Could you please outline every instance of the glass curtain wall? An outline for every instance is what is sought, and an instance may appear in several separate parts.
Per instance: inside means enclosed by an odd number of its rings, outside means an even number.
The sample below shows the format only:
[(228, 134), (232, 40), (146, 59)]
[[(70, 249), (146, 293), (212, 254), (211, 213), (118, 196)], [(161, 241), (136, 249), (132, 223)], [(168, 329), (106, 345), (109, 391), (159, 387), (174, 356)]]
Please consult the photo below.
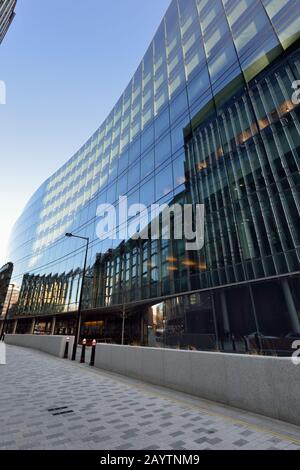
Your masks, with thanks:
[[(85, 245), (80, 240), (64, 238), (64, 233), (71, 232), (89, 238), (88, 271), (84, 288), (84, 305), (86, 309), (108, 308), (145, 300), (154, 305), (163, 297), (205, 289), (211, 289), (299, 272), (299, 148), (300, 144), (299, 107), (291, 101), (293, 81), (300, 78), (299, 36), (300, 32), (300, 13), (297, 0), (173, 0), (133, 78), (105, 121), (75, 155), (41, 186), (28, 203), (13, 230), (10, 245), (10, 257), (15, 266), (13, 282), (21, 289), (18, 310), (20, 315), (72, 313), (78, 308)], [(128, 204), (141, 203), (148, 207), (152, 204), (205, 204), (205, 242), (203, 250), (186, 252), (185, 240), (143, 239), (135, 240), (129, 237), (98, 239), (97, 234), (97, 209), (100, 204), (113, 204), (118, 210), (120, 194), (128, 196)], [(182, 318), (188, 316), (183, 325), (188, 335), (199, 334), (205, 329), (205, 344), (221, 344), (229, 329), (222, 322), (225, 303), (234, 304), (235, 295), (225, 291), (226, 302), (216, 293), (194, 294), (187, 300), (175, 298), (163, 307), (163, 312), (181, 312)], [(248, 292), (252, 314), (245, 313), (245, 326), (239, 328), (249, 334), (259, 329), (260, 307), (255, 308), (255, 300), (261, 296), (258, 287)], [(295, 287), (289, 282), (289, 290), (297, 307), (298, 300)], [(165, 330), (165, 340), (175, 345), (176, 341)], [(281, 287), (284, 303), (289, 295), (285, 287)], [(118, 234), (124, 228), (119, 220)], [(267, 317), (261, 324), (269, 325)]]

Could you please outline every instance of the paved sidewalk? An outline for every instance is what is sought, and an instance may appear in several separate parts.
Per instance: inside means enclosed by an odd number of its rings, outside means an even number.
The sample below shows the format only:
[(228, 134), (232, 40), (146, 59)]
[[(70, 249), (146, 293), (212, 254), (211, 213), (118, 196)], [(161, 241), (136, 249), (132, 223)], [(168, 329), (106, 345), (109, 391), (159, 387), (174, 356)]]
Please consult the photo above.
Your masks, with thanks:
[(0, 449), (93, 449), (104, 450), (162, 449), (167, 450), (196, 449), (300, 449), (300, 428), (273, 420), (198, 399), (166, 389), (145, 384), (135, 380), (128, 379), (69, 361), (58, 359), (36, 351), (13, 346), (8, 346), (7, 351), (7, 365), (0, 368)]

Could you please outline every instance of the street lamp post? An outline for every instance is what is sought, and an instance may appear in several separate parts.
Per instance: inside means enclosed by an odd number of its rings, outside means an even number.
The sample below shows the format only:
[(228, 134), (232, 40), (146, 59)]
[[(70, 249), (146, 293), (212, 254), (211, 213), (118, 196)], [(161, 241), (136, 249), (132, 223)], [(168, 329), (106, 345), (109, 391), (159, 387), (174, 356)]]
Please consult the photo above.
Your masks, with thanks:
[(122, 299), (122, 331), (121, 344), (124, 345), (125, 327), (126, 308), (125, 299), (125, 290), (123, 290)]
[[(123, 259), (123, 270), (122, 269), (121, 272), (121, 279), (122, 299), (122, 323), (121, 340), (121, 344), (124, 345), (125, 334), (125, 330), (126, 310), (126, 285), (125, 264), (125, 260), (124, 256), (125, 250), (124, 242), (123, 241), (120, 251), (121, 259)], [(122, 276), (122, 271), (123, 271), (123, 275)]]
[(15, 285), (16, 284), (8, 284), (8, 288), (10, 286), (12, 287), (8, 303), (2, 328), (1, 333), (0, 339), (1, 341), (5, 339), (4, 338), (6, 327), (7, 320), (8, 314), (9, 311), (12, 298), (13, 292)]
[(72, 238), (70, 237), (78, 238), (86, 241), (86, 247), (84, 263), (82, 278), (82, 282), (81, 286), (77, 317), (76, 321), (76, 325), (74, 338), (74, 342), (72, 354), (72, 361), (76, 360), (77, 345), (79, 341), (80, 336), (81, 320), (81, 314), (83, 297), (84, 285), (85, 278), (86, 272), (87, 259), (89, 246), (89, 238), (80, 236), (74, 235), (71, 233), (66, 233), (66, 237)]

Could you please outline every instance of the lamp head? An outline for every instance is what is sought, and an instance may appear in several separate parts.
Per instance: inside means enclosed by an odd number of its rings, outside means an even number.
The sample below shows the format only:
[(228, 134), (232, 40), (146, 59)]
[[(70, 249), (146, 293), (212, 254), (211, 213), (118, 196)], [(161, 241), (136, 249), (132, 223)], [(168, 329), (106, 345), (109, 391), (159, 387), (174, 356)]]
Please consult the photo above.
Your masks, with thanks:
[(65, 236), (71, 238), (69, 237), (73, 237), (73, 234), (71, 233), (66, 233)]

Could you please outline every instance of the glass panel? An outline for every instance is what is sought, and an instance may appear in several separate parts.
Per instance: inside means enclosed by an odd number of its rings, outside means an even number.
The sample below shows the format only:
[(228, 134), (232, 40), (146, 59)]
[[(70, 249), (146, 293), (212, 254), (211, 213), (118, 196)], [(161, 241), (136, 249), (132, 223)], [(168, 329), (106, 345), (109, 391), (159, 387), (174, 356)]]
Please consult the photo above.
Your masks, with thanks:
[(168, 194), (172, 191), (173, 187), (172, 166), (173, 165), (169, 165), (161, 171), (156, 175), (156, 199), (158, 199)]

